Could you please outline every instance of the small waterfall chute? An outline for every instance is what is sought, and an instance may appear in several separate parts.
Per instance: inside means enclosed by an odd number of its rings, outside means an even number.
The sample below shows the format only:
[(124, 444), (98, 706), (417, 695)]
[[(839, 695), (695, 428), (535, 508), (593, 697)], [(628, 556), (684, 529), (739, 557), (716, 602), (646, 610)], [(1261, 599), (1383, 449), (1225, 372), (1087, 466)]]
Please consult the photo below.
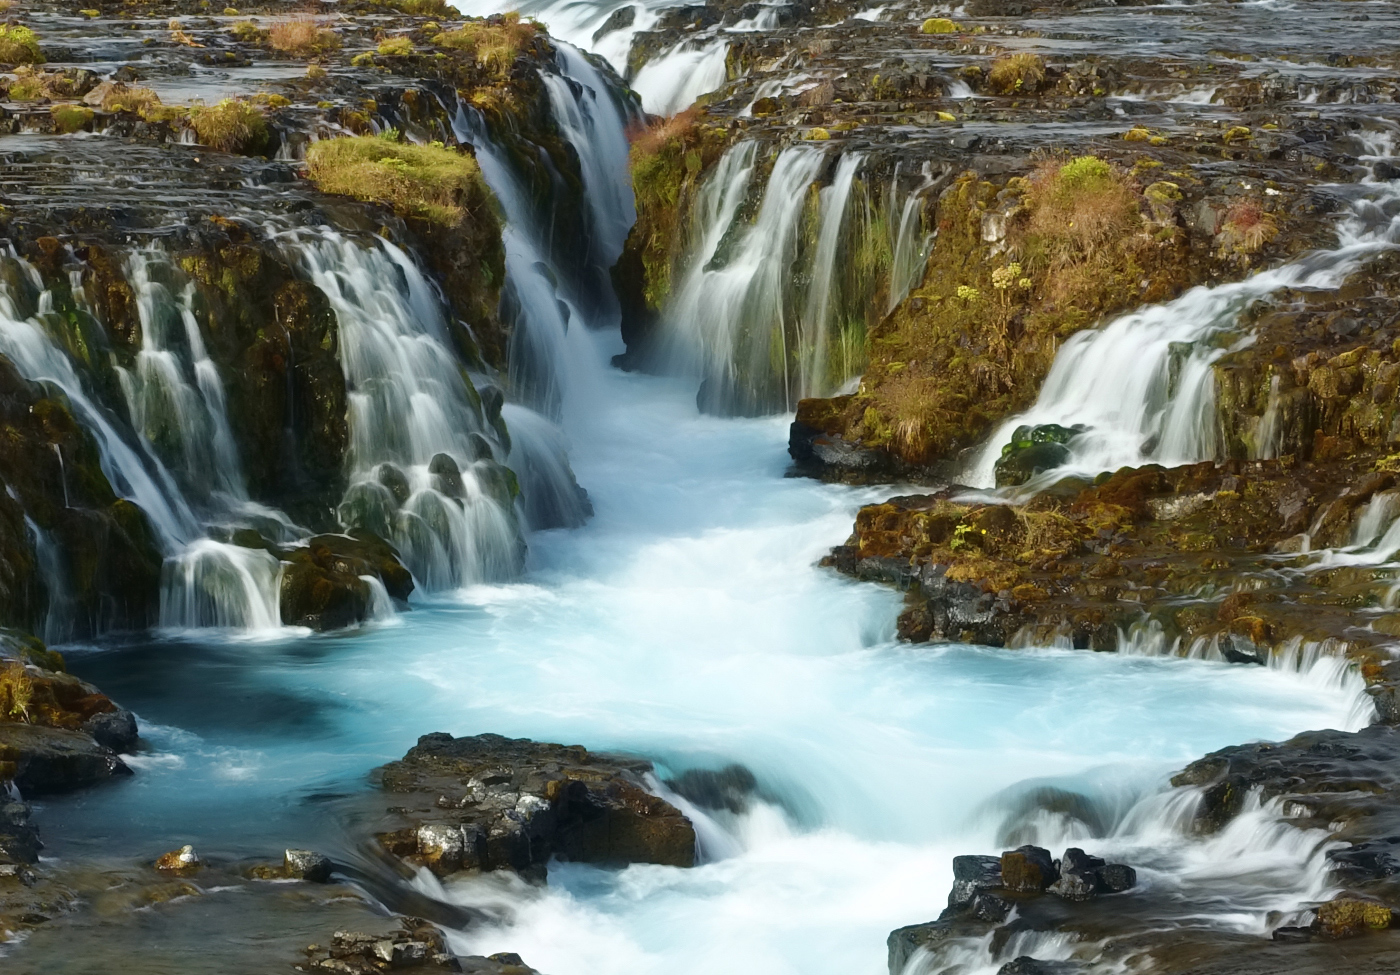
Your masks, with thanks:
[(479, 397), (449, 349), (441, 307), (432, 286), (407, 254), (381, 237), (365, 243), (326, 229), (315, 234), (291, 233), (285, 239), (313, 283), (327, 296), (340, 326), (341, 366), (347, 382), (350, 484), (338, 511), (346, 528), (362, 527), (392, 540), (418, 583), (430, 591), (510, 578), (519, 570), (524, 547), (513, 512), (511, 482), (495, 459), (507, 452), (483, 413)]
[(1233, 284), (1195, 287), (1171, 302), (1138, 309), (1097, 328), (1076, 333), (1059, 350), (1032, 409), (1004, 421), (983, 449), (967, 478), (972, 485), (991, 486), (1000, 450), (1019, 426), (1085, 424), (1089, 429), (1072, 440), (1067, 464), (1031, 481), (1021, 489), (1033, 492), (1044, 479), (1070, 473), (1089, 474), (1152, 462), (1170, 466), (1218, 458), (1222, 448), (1215, 408), (1213, 365), (1221, 356), (1254, 340), (1237, 333), (1239, 318), (1254, 302), (1283, 289), (1334, 290), (1365, 260), (1400, 244), (1400, 184), (1360, 184), (1348, 215), (1338, 226), (1338, 247), (1311, 253)]

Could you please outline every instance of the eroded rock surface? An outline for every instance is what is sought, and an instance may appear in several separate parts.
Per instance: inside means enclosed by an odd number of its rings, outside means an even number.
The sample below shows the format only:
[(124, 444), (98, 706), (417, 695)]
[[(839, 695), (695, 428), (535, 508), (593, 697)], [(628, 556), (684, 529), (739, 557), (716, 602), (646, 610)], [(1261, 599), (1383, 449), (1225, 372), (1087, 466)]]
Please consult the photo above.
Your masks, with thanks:
[(376, 772), (383, 794), (375, 801), (379, 811), (375, 834), (388, 851), (443, 876), (462, 871), (508, 869), (531, 875), (538, 873), (551, 856), (601, 864), (650, 863), (691, 867), (695, 856), (695, 829), (680, 811), (645, 789), (650, 762), (590, 752), (583, 748), (486, 735), (458, 738), (441, 733), (426, 735), (401, 759)]

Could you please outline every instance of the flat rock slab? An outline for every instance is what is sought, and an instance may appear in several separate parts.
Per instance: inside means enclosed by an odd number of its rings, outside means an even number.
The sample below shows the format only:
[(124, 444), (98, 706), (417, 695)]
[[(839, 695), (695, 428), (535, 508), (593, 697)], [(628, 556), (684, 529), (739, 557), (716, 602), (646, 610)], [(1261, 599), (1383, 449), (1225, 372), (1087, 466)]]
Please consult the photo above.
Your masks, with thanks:
[(382, 819), (374, 834), (389, 852), (442, 876), (465, 870), (511, 869), (521, 873), (540, 872), (551, 857), (603, 864), (651, 863), (689, 868), (695, 861), (695, 834), (691, 822), (676, 808), (647, 790), (643, 782), (653, 766), (645, 760), (593, 753), (584, 748), (490, 735), (458, 738), (438, 733), (423, 736), (403, 759), (384, 766), (375, 773), (383, 792), (374, 801), (383, 804)]
[(0, 722), (0, 769), (4, 770), (3, 778), (10, 778), (26, 797), (64, 792), (88, 786), (119, 776), (130, 775), (130, 770), (113, 751), (83, 732), (15, 722)]

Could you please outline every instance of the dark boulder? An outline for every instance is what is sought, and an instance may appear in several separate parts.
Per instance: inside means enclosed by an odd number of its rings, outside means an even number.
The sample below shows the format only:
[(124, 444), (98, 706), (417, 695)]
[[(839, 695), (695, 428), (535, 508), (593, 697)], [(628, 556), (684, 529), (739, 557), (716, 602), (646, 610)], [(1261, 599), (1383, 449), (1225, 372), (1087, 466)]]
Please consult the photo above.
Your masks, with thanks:
[(377, 770), (382, 792), (371, 798), (380, 815), (379, 841), (390, 852), (443, 876), (462, 870), (508, 869), (536, 874), (552, 856), (582, 862), (617, 864), (641, 862), (690, 867), (695, 861), (695, 830), (678, 809), (647, 791), (642, 781), (653, 769), (647, 761), (592, 753), (583, 748), (489, 735), (459, 738), (441, 733), (423, 736), (404, 758)]
[(71, 791), (132, 773), (112, 749), (99, 744), (89, 735), (82, 732), (24, 723), (4, 722), (0, 724), (0, 780), (10, 779), (27, 797)]
[(28, 804), (14, 801), (2, 801), (0, 805), (0, 867), (31, 865), (37, 863), (39, 852), (43, 847), (37, 827), (31, 822), (32, 809)]
[(717, 770), (694, 769), (685, 771), (665, 784), (680, 796), (701, 808), (738, 813), (745, 811), (759, 790), (757, 780), (751, 771), (742, 765), (732, 764)]
[(452, 457), (444, 453), (438, 453), (431, 458), (428, 469), (433, 481), (434, 489), (451, 498), (459, 500), (465, 498), (466, 494), (459, 466)]
[(1060, 862), (1060, 877), (1052, 889), (1064, 899), (1074, 901), (1087, 901), (1096, 896), (1100, 887), (1099, 871), (1107, 864), (1103, 859), (1089, 855), (1079, 848), (1068, 848)]
[(283, 624), (305, 626), (318, 630), (330, 630), (359, 623), (369, 618), (373, 607), (370, 587), (363, 577), (370, 576), (378, 578), (391, 598), (404, 601), (413, 590), (412, 576), (399, 560), (392, 546), (370, 532), (356, 529), (351, 535), (329, 534), (311, 537), (305, 546), (276, 552), (285, 564), (279, 599)]
[(961, 909), (971, 904), (978, 891), (1002, 887), (1002, 868), (1000, 858), (980, 855), (962, 855), (953, 858), (954, 883), (948, 899), (948, 908), (953, 909)]
[(1046, 890), (1059, 879), (1059, 872), (1048, 850), (1030, 845), (1025, 845), (1014, 850), (1003, 853), (1000, 859), (1003, 887), (1012, 891), (1037, 893)]

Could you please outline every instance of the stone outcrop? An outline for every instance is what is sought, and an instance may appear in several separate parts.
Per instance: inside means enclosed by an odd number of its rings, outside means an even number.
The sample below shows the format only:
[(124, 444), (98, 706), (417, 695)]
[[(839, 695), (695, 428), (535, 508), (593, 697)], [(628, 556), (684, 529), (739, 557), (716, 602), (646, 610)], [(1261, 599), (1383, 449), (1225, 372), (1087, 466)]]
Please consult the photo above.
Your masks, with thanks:
[(551, 856), (599, 864), (651, 863), (691, 867), (695, 856), (695, 830), (676, 808), (646, 790), (644, 778), (652, 769), (647, 761), (593, 753), (582, 748), (488, 735), (460, 738), (440, 733), (423, 736), (404, 758), (379, 769), (375, 774), (382, 791), (376, 802), (375, 834), (383, 848), (412, 864), (421, 864), (442, 877), (460, 871), (510, 870), (536, 876)]

